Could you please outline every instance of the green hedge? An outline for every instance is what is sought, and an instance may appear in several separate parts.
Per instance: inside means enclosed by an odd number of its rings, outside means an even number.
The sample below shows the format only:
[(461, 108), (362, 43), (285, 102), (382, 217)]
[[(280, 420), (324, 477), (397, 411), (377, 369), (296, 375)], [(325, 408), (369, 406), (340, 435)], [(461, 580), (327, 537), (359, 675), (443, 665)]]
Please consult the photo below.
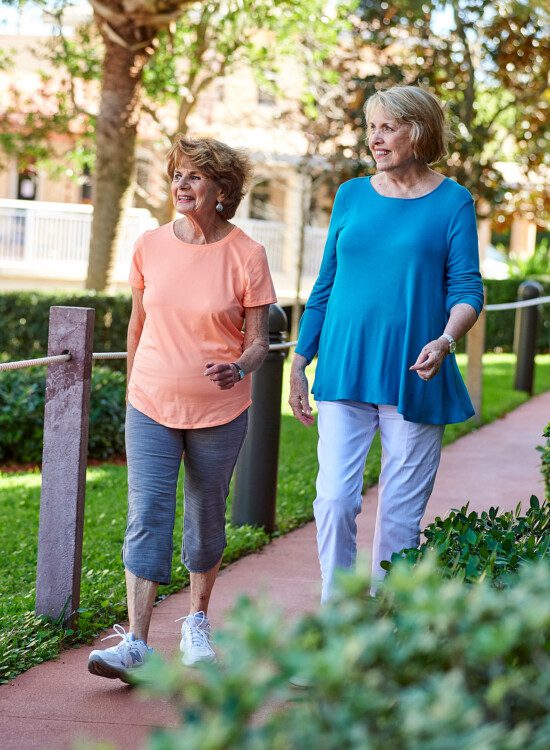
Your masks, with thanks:
[[(515, 316), (515, 310), (509, 311), (496, 311), (487, 313), (486, 338), (486, 351), (501, 350), (507, 352), (512, 351)], [(487, 304), (499, 304), (517, 300), (517, 291), (521, 281), (516, 279), (508, 279), (506, 280), (485, 280), (484, 282), (487, 292)], [(539, 308), (540, 313), (537, 349), (539, 353), (550, 351), (550, 305), (544, 305)], [(550, 279), (538, 279), (544, 289), (544, 295), (550, 295)]]
[[(0, 376), (0, 462), (32, 463), (41, 462), (45, 389), (45, 373), (43, 368), (38, 368), (2, 372)], [(88, 457), (103, 459), (122, 454), (124, 450), (124, 427), (126, 378), (124, 374), (101, 367), (93, 366), (92, 375)]]
[[(96, 309), (93, 350), (99, 352), (126, 351), (126, 335), (131, 306), (131, 298), (127, 295), (108, 295), (90, 292), (71, 293), (5, 292), (0, 294), (0, 353), (6, 359), (12, 360), (43, 356), (47, 351), (49, 308), (55, 305), (67, 306), (90, 307)], [(111, 360), (108, 365), (109, 369), (125, 370), (125, 360)]]
[[(0, 294), (0, 354), (7, 359), (19, 359), (42, 355), (46, 352), (49, 311), (51, 305), (80, 306), (94, 307), (96, 311), (94, 342), (94, 351), (126, 351), (126, 332), (131, 306), (129, 295), (108, 295), (90, 292), (72, 293), (5, 292)], [(487, 319), (486, 350), (491, 351), (495, 350), (512, 351), (515, 311), (489, 312)], [(485, 280), (488, 303), (494, 304), (516, 300), (519, 280), (506, 280)], [(550, 304), (542, 307), (537, 349), (540, 353), (550, 351)], [(124, 370), (125, 364), (123, 360), (113, 360), (106, 365), (111, 369)], [(539, 279), (543, 286), (546, 294), (550, 294), (550, 280)], [(458, 347), (463, 349), (464, 341)]]

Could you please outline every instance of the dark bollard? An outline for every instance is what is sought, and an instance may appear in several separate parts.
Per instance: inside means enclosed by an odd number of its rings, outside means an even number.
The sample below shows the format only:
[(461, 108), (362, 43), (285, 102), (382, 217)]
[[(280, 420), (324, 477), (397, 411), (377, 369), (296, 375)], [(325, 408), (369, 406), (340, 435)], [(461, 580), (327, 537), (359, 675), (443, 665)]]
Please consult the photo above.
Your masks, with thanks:
[[(539, 305), (534, 305), (530, 307), (518, 308), (516, 312), (514, 335), (514, 350), (517, 356), (515, 380), (514, 388), (517, 390), (526, 391), (530, 394), (533, 394), (534, 369), (539, 311)], [(544, 289), (538, 281), (525, 281), (518, 287), (518, 301), (534, 299), (543, 295)]]
[[(248, 525), (263, 527), (269, 534), (275, 530), (275, 518), (280, 428), (283, 367), (288, 349), (269, 352), (261, 367), (252, 376), (252, 394), (253, 404), (250, 409), (248, 432), (236, 466), (234, 491), (232, 509), (232, 523), (237, 526)], [(269, 335), (270, 345), (284, 343), (287, 321), (286, 315), (280, 306), (271, 304), (269, 314)]]

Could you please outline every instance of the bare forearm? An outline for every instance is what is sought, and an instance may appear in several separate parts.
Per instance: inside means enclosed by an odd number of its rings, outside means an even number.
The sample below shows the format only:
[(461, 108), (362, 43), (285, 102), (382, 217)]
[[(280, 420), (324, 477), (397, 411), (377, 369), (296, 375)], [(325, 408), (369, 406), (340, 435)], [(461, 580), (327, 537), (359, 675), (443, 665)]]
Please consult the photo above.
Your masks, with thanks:
[(460, 303), (452, 307), (448, 321), (444, 332), (449, 334), (456, 341), (462, 338), (473, 326), (477, 319), (477, 314), (475, 309), (470, 305), (466, 303)]
[[(409, 369), (416, 372), (420, 378), (427, 381), (434, 377), (438, 372), (451, 347), (448, 339), (442, 335), (436, 339), (427, 343), (422, 349), (416, 361)], [(444, 333), (449, 335), (456, 341), (465, 335), (476, 322), (477, 314), (474, 308), (466, 303), (459, 303), (452, 308)]]
[(135, 355), (142, 333), (146, 316), (143, 304), (143, 289), (132, 288), (132, 309), (129, 322), (127, 336), (127, 390), (130, 381)]
[(246, 322), (242, 353), (235, 362), (246, 374), (248, 374), (258, 369), (263, 362), (269, 350), (268, 315), (269, 305), (256, 308), (249, 308), (246, 312)]
[(234, 362), (247, 374), (253, 372), (259, 368), (263, 362), (269, 350), (269, 343), (267, 339), (255, 339), (247, 344), (246, 337), (243, 343), (243, 354)]
[(296, 372), (300, 371), (303, 372), (309, 363), (307, 359), (302, 355), (295, 352), (292, 361), (291, 370)]
[(127, 337), (127, 383), (129, 384), (134, 361), (136, 351), (141, 335), (141, 329), (139, 329), (135, 326), (129, 325)]
[(212, 380), (220, 389), (225, 390), (233, 387), (239, 380), (239, 374), (237, 369), (234, 365), (243, 370), (246, 375), (258, 369), (264, 360), (269, 349), (268, 318), (269, 305), (245, 309), (245, 330), (242, 354), (233, 362), (206, 362), (204, 375)]

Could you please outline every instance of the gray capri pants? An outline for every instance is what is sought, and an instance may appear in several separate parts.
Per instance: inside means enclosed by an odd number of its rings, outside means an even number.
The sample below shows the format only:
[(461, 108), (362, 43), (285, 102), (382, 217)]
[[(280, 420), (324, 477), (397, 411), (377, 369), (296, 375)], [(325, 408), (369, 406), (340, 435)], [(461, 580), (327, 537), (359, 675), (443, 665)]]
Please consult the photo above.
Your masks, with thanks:
[(230, 480), (247, 430), (248, 412), (244, 412), (229, 423), (213, 427), (190, 429), (175, 429), (160, 424), (128, 404), (126, 416), (126, 446), (128, 469), (128, 513), (126, 533), (122, 553), (125, 568), (141, 578), (165, 584), (170, 582), (178, 473), (183, 455), (185, 471), (184, 486), (185, 505), (182, 561), (190, 572), (207, 572), (221, 559), (226, 544), (225, 525), (225, 512)]

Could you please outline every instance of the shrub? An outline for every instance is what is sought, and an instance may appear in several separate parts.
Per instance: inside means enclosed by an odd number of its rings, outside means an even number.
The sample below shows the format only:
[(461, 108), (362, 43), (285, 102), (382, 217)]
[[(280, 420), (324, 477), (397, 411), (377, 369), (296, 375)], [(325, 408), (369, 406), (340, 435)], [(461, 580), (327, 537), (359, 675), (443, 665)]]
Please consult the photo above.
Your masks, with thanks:
[(544, 445), (538, 448), (542, 455), (542, 460), (541, 469), (545, 486), (545, 498), (550, 501), (550, 424), (549, 422), (543, 433), (543, 436), (546, 440)]
[(550, 502), (541, 502), (532, 495), (529, 508), (523, 516), (519, 504), (514, 512), (499, 513), (494, 507), (480, 513), (468, 510), (468, 504), (459, 510), (453, 510), (443, 519), (439, 517), (424, 530), (425, 542), (418, 548), (407, 549), (392, 556), (392, 561), (381, 564), (388, 571), (396, 561), (403, 558), (411, 565), (415, 565), (427, 555), (436, 553), (439, 567), (444, 576), (459, 578), (467, 582), (473, 582), (481, 578), (489, 578), (497, 587), (508, 584), (509, 575), (516, 572), (523, 563), (550, 555)]
[[(453, 750), (458, 747), (491, 750), (544, 750), (550, 743), (550, 662), (547, 643), (550, 632), (550, 565), (543, 561), (522, 570), (511, 588), (498, 590), (485, 583), (475, 586), (441, 578), (433, 560), (425, 560), (413, 570), (402, 561), (394, 567), (377, 599), (369, 599), (369, 578), (358, 573), (342, 576), (340, 593), (332, 604), (292, 626), (288, 619), (246, 599), (239, 601), (218, 641), (223, 655), (219, 664), (202, 665), (192, 680), (179, 663), (168, 666), (159, 659), (150, 662), (136, 678), (152, 693), (171, 697), (179, 708), (182, 727), (157, 731), (148, 747), (160, 750), (201, 747), (210, 750), (375, 750)], [(287, 681), (297, 671), (313, 683), (300, 702), (289, 703), (294, 692)]]
[[(43, 368), (30, 368), (2, 372), (0, 376), (0, 462), (40, 462), (42, 458), (43, 424), (45, 391), (45, 373)], [(101, 367), (94, 366), (92, 372), (88, 457), (106, 459), (124, 452), (124, 432), (126, 379), (124, 374)]]

